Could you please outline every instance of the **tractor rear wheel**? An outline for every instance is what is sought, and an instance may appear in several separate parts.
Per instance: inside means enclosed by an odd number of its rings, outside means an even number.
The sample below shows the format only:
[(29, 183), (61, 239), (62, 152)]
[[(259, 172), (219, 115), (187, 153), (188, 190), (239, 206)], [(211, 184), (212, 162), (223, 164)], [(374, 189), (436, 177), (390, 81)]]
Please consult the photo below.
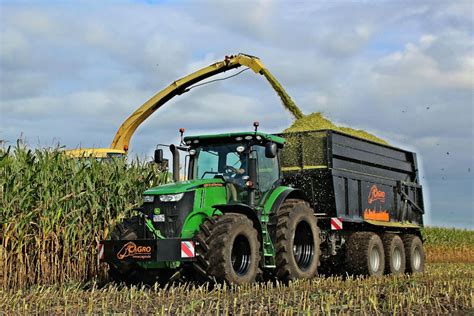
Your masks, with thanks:
[(357, 275), (380, 276), (383, 274), (385, 264), (384, 249), (382, 241), (378, 235), (372, 232), (356, 232), (351, 235), (346, 245), (345, 262), (346, 269), (349, 274)]
[(406, 263), (406, 271), (409, 273), (413, 273), (424, 272), (425, 264), (425, 254), (422, 242), (420, 238), (415, 235), (409, 234), (402, 237), (405, 249)]
[(312, 209), (306, 201), (297, 199), (288, 199), (282, 205), (277, 213), (276, 244), (276, 274), (279, 279), (287, 281), (296, 279), (311, 278), (317, 274), (317, 269), (319, 264), (320, 242), (319, 229), (317, 225), (317, 220)]
[(397, 275), (402, 274), (405, 272), (406, 261), (405, 256), (405, 250), (404, 245), (402, 239), (397, 235), (388, 233), (383, 235), (382, 241), (383, 241), (385, 257), (385, 274), (393, 274)]
[[(244, 215), (232, 213), (228, 213), (219, 217), (209, 232), (209, 236), (206, 240), (203, 248), (205, 265), (201, 265), (205, 273), (217, 280), (235, 284), (253, 283), (260, 272), (259, 266), (260, 260), (260, 244), (257, 231), (253, 226), (253, 222)], [(209, 224), (205, 224), (201, 231), (206, 230)], [(207, 252), (204, 248), (208, 247)]]

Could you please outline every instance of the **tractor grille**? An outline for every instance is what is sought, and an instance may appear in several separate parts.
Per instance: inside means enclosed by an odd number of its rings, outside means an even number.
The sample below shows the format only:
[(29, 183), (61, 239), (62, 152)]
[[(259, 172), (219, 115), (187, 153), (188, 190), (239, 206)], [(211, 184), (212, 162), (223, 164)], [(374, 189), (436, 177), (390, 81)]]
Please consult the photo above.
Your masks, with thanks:
[(143, 205), (147, 215), (152, 218), (153, 212), (155, 208), (160, 208), (160, 213), (165, 215), (165, 222), (153, 222), (155, 228), (160, 230), (163, 236), (169, 238), (180, 237), (183, 225), (188, 215), (193, 208), (195, 192), (186, 192), (180, 201), (176, 202), (161, 202), (158, 196), (155, 197), (155, 201), (151, 203), (144, 203)]

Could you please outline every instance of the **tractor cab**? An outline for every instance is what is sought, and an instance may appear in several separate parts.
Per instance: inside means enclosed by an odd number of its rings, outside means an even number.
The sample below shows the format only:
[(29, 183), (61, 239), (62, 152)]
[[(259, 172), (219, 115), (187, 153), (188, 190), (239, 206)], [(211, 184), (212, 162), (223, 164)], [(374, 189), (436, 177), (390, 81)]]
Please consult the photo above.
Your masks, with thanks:
[(278, 157), (278, 148), (283, 148), (284, 140), (277, 136), (256, 132), (235, 133), (187, 137), (183, 140), (189, 147), (189, 161), (188, 176), (190, 180), (213, 179), (223, 181), (226, 187), (228, 203), (239, 203), (246, 204), (252, 207), (264, 194), (272, 189), (279, 182), (280, 176)]

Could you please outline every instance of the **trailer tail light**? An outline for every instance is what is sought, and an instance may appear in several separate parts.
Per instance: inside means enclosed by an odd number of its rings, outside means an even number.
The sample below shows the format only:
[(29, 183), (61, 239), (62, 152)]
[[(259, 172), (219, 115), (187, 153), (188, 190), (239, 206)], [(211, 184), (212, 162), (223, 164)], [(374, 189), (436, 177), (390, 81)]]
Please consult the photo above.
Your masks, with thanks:
[(103, 262), (104, 260), (104, 244), (101, 242), (98, 247), (98, 258), (99, 262)]

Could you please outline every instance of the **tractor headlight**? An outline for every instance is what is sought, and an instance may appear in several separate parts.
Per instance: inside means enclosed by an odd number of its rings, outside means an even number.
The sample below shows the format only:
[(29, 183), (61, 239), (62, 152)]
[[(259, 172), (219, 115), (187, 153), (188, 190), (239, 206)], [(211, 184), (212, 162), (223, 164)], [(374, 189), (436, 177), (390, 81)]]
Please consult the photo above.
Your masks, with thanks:
[(144, 195), (143, 200), (146, 203), (154, 202), (154, 195)]
[(160, 195), (159, 198), (161, 202), (177, 202), (181, 200), (184, 194), (185, 193), (180, 193), (176, 194), (172, 194), (164, 195)]

